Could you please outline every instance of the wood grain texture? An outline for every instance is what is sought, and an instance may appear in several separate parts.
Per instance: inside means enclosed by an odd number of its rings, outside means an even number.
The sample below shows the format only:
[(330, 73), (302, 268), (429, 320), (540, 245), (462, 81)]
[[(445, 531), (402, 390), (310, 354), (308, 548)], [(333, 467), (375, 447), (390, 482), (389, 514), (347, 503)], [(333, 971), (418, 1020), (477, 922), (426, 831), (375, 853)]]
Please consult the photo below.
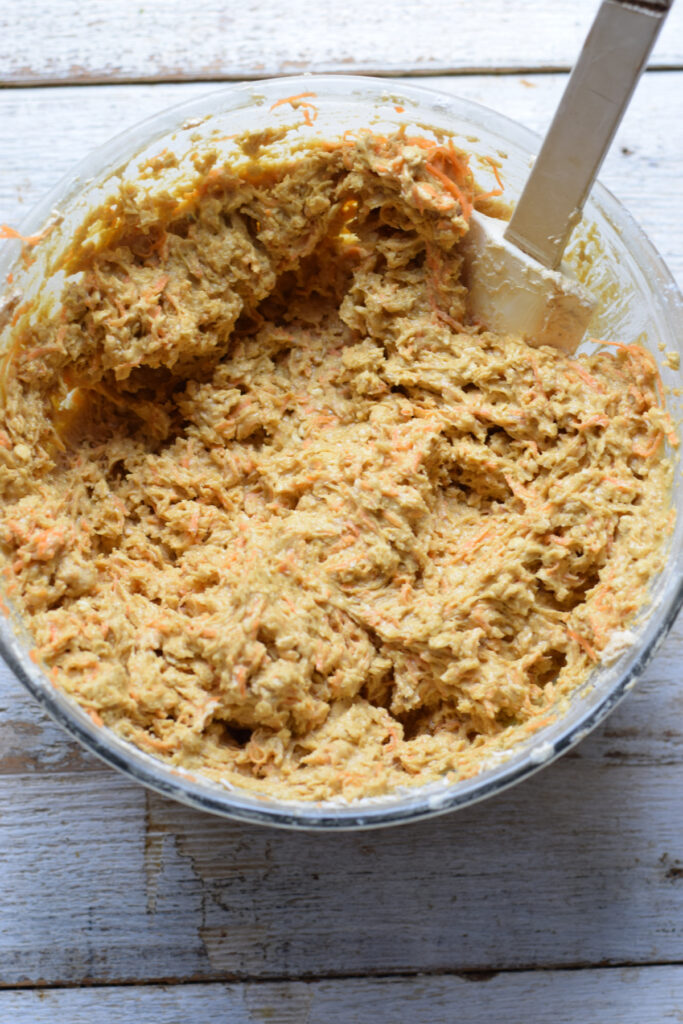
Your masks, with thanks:
[[(564, 69), (572, 66), (598, 5), (596, 0), (525, 0), (513, 4), (505, 0), (453, 0), (447, 7), (408, 0), (350, 0), (322, 4), (315, 0), (264, 0), (230, 5), (214, 0), (199, 4), (184, 0), (117, 0), (89, 0), (85, 6), (78, 0), (6, 0), (0, 8), (0, 84), (202, 80), (249, 78), (314, 71), (420, 74), (458, 71)], [(683, 13), (678, 4), (670, 15), (652, 57), (653, 66), (679, 66), (683, 61)]]
[[(166, 85), (78, 87), (0, 90), (0, 223), (17, 224), (41, 196), (87, 152), (116, 133), (170, 105), (203, 95), (212, 88), (205, 83)], [(618, 197), (648, 234), (683, 288), (683, 247), (678, 226), (683, 223), (683, 192), (680, 187), (681, 148), (680, 125), (683, 121), (683, 76), (675, 72), (648, 73), (640, 84), (599, 178)], [(506, 76), (478, 76), (427, 79), (424, 84), (486, 105), (540, 133), (547, 128), (566, 82), (566, 75)]]
[(508, 793), (457, 814), (394, 830), (325, 836), (249, 827), (207, 816), (153, 794), (96, 764), (69, 766), (71, 742), (44, 725), (43, 713), (22, 698), (18, 683), (5, 671), (0, 684), (2, 715), (43, 731), (31, 770), (0, 774), (0, 880), (0, 986), (239, 979), (541, 968), (681, 962), (683, 958), (683, 692), (679, 686), (683, 622), (649, 668), (647, 678), (598, 731), (571, 754)]
[(573, 1024), (577, 1021), (628, 1024), (680, 1022), (683, 1016), (683, 966), (609, 970), (532, 972), (464, 977), (458, 976), (329, 980), (309, 982), (226, 984), (200, 984), (122, 988), (95, 987), (78, 990), (49, 990), (0, 992), (1, 1019), (18, 1024), (91, 1024), (95, 1020), (116, 1020), (118, 1024), (179, 1024), (180, 1020), (203, 1024), (219, 1021), (231, 1024), (372, 1024), (393, 1021), (414, 1021), (427, 1024), (453, 1024), (455, 1020), (473, 1024)]

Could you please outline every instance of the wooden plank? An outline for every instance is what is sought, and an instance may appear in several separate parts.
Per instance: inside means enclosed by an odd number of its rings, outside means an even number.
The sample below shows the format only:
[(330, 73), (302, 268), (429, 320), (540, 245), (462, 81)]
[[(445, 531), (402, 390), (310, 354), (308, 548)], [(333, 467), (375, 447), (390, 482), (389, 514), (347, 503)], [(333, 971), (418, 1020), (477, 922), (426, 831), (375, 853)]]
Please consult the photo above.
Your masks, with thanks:
[(75, 741), (60, 727), (56, 725), (18, 681), (4, 662), (0, 661), (0, 775), (19, 775), (74, 771), (101, 770), (102, 764), (100, 760), (91, 755)]
[(201, 915), (201, 888), (171, 850), (163, 850), (159, 862), (164, 881), (152, 914), (148, 912), (145, 869), (146, 853), (145, 791), (106, 770), (86, 773), (57, 773), (20, 777), (3, 777), (0, 781), (0, 818), (4, 839), (0, 870), (3, 906), (0, 912), (0, 985), (49, 984), (55, 982), (117, 981), (121, 978), (173, 978), (206, 974), (206, 953), (195, 923)]
[(157, 986), (121, 988), (101, 987), (59, 990), (29, 990), (0, 993), (1, 1019), (18, 1024), (103, 1024), (115, 1017), (118, 1024), (137, 1024), (151, 1020), (156, 1024), (176, 1024), (183, 1019), (204, 1022), (221, 1020), (228, 1024), (349, 1024), (375, 1024), (379, 1021), (412, 1021), (447, 1024), (459, 1019), (471, 1024), (491, 1024), (492, 1020), (513, 1024), (585, 1024), (589, 1021), (643, 1024), (644, 1019), (662, 1024), (681, 1021), (683, 1002), (683, 966), (666, 967), (534, 972), (463, 977), (451, 976), (418, 976), (407, 978), (377, 978), (247, 984), (193, 984), (173, 987)]
[[(111, 135), (168, 106), (206, 93), (210, 87), (205, 83), (169, 85), (0, 90), (0, 223), (17, 224), (28, 209), (94, 146), (107, 140)], [(675, 72), (655, 72), (644, 77), (602, 171), (601, 180), (625, 204), (650, 237), (683, 287), (683, 249), (678, 225), (683, 224), (683, 193), (680, 187), (680, 125), (683, 121), (683, 77)], [(566, 81), (565, 75), (503, 76), (479, 76), (428, 79), (424, 84), (482, 103), (540, 132), (547, 127)]]
[[(85, 8), (79, 0), (6, 0), (0, 11), (0, 84), (198, 80), (248, 78), (313, 71), (422, 74), (458, 71), (566, 69), (573, 64), (597, 7), (596, 0), (529, 0), (513, 6), (504, 0), (452, 0), (447, 12), (438, 4), (415, 5), (414, 0), (348, 0), (343, 4), (320, 4), (315, 0), (264, 0), (227, 6), (218, 0), (197, 4), (184, 0), (121, 0), (113, 6), (105, 0), (90, 0)], [(683, 61), (683, 12), (675, 5), (653, 55), (654, 66), (679, 66)]]

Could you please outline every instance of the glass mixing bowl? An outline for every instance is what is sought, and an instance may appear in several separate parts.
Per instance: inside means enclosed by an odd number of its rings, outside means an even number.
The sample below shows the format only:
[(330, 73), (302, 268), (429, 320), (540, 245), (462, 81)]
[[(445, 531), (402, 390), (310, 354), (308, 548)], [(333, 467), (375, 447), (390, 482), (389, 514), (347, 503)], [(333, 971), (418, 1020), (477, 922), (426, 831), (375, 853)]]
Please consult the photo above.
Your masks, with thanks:
[[(540, 140), (530, 131), (484, 107), (428, 89), (357, 77), (306, 76), (235, 85), (166, 111), (125, 132), (94, 151), (44, 199), (20, 227), (23, 236), (35, 235), (50, 221), (53, 229), (34, 250), (35, 260), (28, 267), (20, 257), (20, 243), (7, 242), (0, 251), (0, 281), (12, 270), (13, 280), (1, 298), (56, 300), (64, 276), (51, 273), (51, 261), (71, 243), (87, 212), (127, 179), (140, 180), (144, 162), (166, 149), (179, 155), (179, 166), (165, 170), (168, 188), (180, 188), (192, 153), (211, 146), (230, 152), (231, 136), (246, 130), (295, 125), (287, 141), (368, 128), (383, 133), (407, 124), (412, 130), (442, 129), (475, 156), (473, 165), (481, 186), (495, 188), (490, 164), (476, 158), (492, 156), (500, 160), (506, 200), (518, 196)], [(636, 681), (674, 621), (683, 600), (683, 516), (679, 515), (669, 546), (666, 568), (653, 581), (648, 606), (615, 643), (612, 661), (601, 664), (558, 712), (554, 721), (503, 754), (484, 762), (476, 777), (395, 791), (388, 796), (352, 802), (306, 803), (273, 799), (183, 772), (135, 748), (92, 720), (76, 703), (54, 687), (42, 669), (30, 658), (31, 640), (6, 597), (0, 619), (0, 653), (26, 687), (57, 722), (103, 760), (163, 794), (201, 809), (241, 820), (288, 827), (328, 830), (379, 826), (415, 820), (470, 804), (516, 783), (576, 744), (609, 713)], [(661, 350), (681, 352), (683, 301), (665, 265), (637, 225), (608, 191), (596, 184), (567, 255), (567, 262), (602, 302), (589, 332), (594, 336), (644, 343), (656, 358), (666, 387), (683, 388), (682, 374)], [(683, 478), (676, 471), (673, 502), (679, 513), (683, 503)], [(670, 390), (669, 407), (676, 421), (680, 420), (680, 399)], [(277, 101), (304, 93), (304, 107)], [(160, 178), (148, 178), (151, 188), (160, 188)]]

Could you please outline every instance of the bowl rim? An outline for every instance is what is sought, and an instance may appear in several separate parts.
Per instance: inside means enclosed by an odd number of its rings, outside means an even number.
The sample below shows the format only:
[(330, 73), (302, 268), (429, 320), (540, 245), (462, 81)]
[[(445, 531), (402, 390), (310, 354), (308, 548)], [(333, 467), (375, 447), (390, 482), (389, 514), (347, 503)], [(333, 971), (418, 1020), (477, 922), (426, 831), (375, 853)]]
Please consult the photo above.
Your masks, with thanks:
[[(610, 713), (641, 675), (675, 621), (683, 603), (683, 553), (679, 553), (662, 614), (648, 631), (648, 636), (634, 650), (624, 673), (597, 701), (589, 702), (570, 727), (560, 733), (547, 751), (542, 743), (522, 756), (513, 753), (493, 769), (485, 768), (470, 779), (393, 790), (387, 797), (335, 802), (288, 801), (266, 797), (247, 788), (222, 788), (211, 780), (179, 769), (133, 746), (105, 727), (95, 725), (75, 701), (50, 684), (45, 673), (29, 657), (30, 639), (17, 620), (13, 629), (10, 619), (0, 615), (0, 654), (25, 687), (60, 726), (103, 761), (158, 793), (210, 813), (249, 823), (307, 830), (335, 831), (373, 828), (416, 821), (466, 807), (507, 789), (536, 772), (578, 743)], [(423, 116), (431, 111), (468, 121), (474, 115), (532, 154), (540, 146), (541, 138), (527, 127), (485, 106), (441, 90), (374, 76), (310, 74), (237, 82), (167, 107), (117, 134), (91, 151), (65, 174), (21, 222), (20, 233), (27, 236), (43, 225), (57, 201), (63, 201), (84, 179), (108, 169), (115, 158), (121, 167), (133, 159), (142, 146), (180, 127), (192, 115), (211, 116), (221, 99), (236, 101), (230, 110), (253, 103), (255, 97), (269, 96), (292, 85), (338, 88), (337, 96), (354, 101), (353, 90), (365, 91), (358, 99), (377, 102), (385, 97), (415, 100)], [(668, 310), (683, 327), (683, 302), (672, 275), (645, 233), (609, 190), (596, 181), (590, 197), (604, 217), (634, 234), (642, 256), (666, 286)]]

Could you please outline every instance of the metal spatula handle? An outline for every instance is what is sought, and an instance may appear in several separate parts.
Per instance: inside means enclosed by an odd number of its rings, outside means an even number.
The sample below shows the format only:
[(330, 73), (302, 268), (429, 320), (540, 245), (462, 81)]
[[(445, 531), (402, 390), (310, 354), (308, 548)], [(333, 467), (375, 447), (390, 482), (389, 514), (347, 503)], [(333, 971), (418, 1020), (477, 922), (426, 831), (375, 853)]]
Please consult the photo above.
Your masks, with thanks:
[(555, 116), (505, 234), (508, 240), (550, 269), (559, 267), (569, 235), (581, 216), (583, 205), (617, 129), (673, 0), (604, 0), (599, 10), (571, 76)]

